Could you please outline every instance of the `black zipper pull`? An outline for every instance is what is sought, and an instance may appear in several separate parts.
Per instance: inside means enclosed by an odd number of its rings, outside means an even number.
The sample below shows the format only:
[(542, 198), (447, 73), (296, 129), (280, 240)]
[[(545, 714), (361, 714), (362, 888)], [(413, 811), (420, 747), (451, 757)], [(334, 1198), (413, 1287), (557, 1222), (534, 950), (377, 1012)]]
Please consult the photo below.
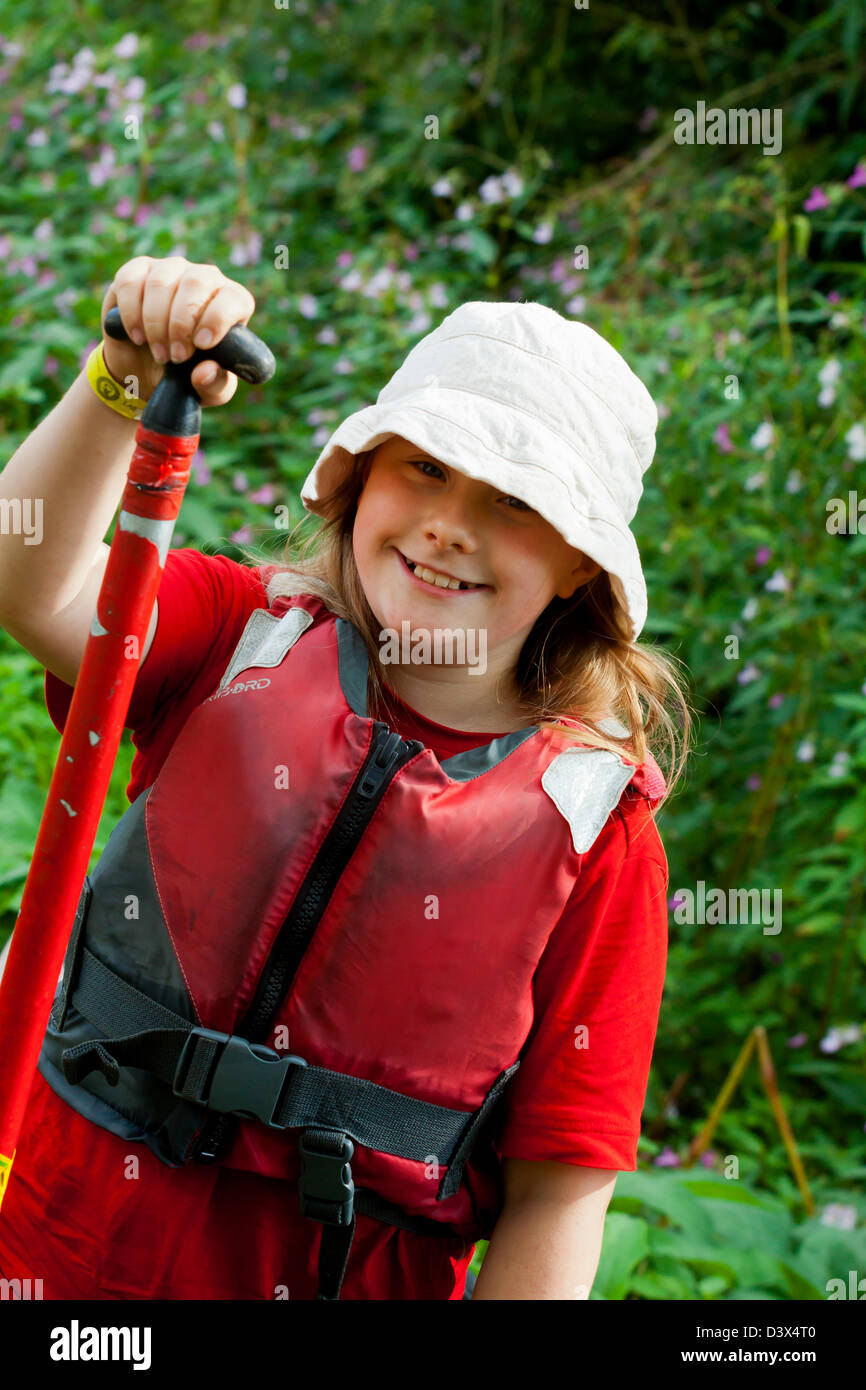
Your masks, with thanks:
[(387, 736), (383, 739), (357, 788), (358, 794), (366, 799), (373, 798), (382, 785), (394, 764), (403, 752), (405, 741), (395, 731), (388, 731)]

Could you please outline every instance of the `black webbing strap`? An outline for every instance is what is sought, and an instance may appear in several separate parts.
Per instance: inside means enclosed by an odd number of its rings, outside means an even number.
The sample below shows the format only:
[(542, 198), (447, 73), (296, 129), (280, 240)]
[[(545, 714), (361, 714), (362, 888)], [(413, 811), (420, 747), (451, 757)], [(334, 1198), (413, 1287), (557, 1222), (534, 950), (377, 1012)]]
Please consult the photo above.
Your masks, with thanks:
[(66, 1018), (68, 996), (75, 983), (75, 979), (82, 926), (86, 917), (93, 891), (90, 879), (86, 875), (80, 896), (65, 958), (61, 986), (55, 998), (49, 1018), (50, 1026), (58, 1031), (62, 1029)]
[[(178, 1097), (218, 1112), (255, 1118), (274, 1129), (317, 1127), (345, 1131), (357, 1142), (383, 1153), (420, 1161), (434, 1161), (450, 1169), (456, 1159), (462, 1169), (482, 1123), (520, 1063), (501, 1073), (479, 1110), (470, 1113), (410, 1097), (367, 1080), (307, 1063), (295, 1054), (283, 1054), (240, 1037), (200, 1027), (146, 996), (113, 972), (83, 945), (77, 984), (71, 996), (75, 1007), (104, 1037), (84, 1041), (62, 1053), (62, 1069), (70, 1084), (76, 1084), (96, 1067), (115, 1085), (121, 1065), (143, 1068), (171, 1087)], [(443, 1179), (438, 1195), (449, 1196), (459, 1188), (459, 1174)]]
[(402, 1094), (372, 1082), (310, 1064), (295, 1054), (282, 1054), (241, 1037), (199, 1027), (137, 990), (82, 945), (76, 981), (70, 997), (75, 1007), (103, 1036), (64, 1050), (60, 1061), (69, 1084), (77, 1084), (95, 1068), (116, 1085), (120, 1066), (140, 1067), (164, 1082), (180, 1098), (218, 1112), (258, 1119), (270, 1128), (304, 1130), (299, 1146), (305, 1170), (298, 1184), (303, 1214), (324, 1223), (320, 1253), (321, 1297), (337, 1300), (354, 1234), (354, 1210), (416, 1232), (448, 1237), (454, 1234), (449, 1225), (402, 1212), (371, 1192), (355, 1192), (349, 1163), (354, 1141), (379, 1152), (429, 1163), (434, 1161), (446, 1169), (437, 1191), (437, 1201), (452, 1195), (459, 1189), (465, 1164), (492, 1110), (519, 1066), (519, 1060), (500, 1074), (476, 1112), (456, 1110)]

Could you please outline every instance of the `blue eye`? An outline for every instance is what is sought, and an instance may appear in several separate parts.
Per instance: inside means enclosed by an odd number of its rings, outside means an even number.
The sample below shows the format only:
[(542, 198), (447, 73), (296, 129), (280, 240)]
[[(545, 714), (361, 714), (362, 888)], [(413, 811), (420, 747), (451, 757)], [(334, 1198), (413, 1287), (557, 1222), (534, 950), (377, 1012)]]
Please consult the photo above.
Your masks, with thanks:
[[(444, 477), (444, 475), (439, 467), (428, 460), (412, 460), (412, 466), (421, 468), (428, 467), (436, 469)], [(430, 476), (429, 474), (425, 476)]]
[[(439, 466), (433, 463), (429, 460), (410, 460), (411, 466), (421, 469), (428, 468), (433, 468), (444, 478), (444, 474)], [(506, 500), (510, 502), (516, 502), (519, 504), (517, 508), (508, 508), (514, 510), (524, 510), (532, 513), (534, 509), (520, 499), (508, 494)], [(431, 476), (429, 473), (424, 476)]]

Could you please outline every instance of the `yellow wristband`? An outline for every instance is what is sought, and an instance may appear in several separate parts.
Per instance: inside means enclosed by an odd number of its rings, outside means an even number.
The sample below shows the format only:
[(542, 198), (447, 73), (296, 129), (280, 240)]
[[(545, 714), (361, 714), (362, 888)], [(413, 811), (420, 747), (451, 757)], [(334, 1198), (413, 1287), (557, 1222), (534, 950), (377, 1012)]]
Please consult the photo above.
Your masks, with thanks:
[(103, 355), (103, 345), (101, 340), (97, 347), (93, 349), (87, 361), (86, 368), (88, 380), (95, 393), (106, 405), (127, 418), (139, 421), (147, 400), (134, 396), (128, 395), (124, 387), (110, 373), (105, 363)]

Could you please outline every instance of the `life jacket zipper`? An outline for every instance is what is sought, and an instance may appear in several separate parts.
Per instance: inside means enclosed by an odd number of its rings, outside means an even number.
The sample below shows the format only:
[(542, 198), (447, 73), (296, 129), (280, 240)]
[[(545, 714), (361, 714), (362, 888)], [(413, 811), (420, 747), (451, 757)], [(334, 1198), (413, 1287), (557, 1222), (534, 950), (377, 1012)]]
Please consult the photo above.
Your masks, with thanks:
[[(242, 1019), (236, 1025), (237, 1034), (251, 1042), (262, 1042), (267, 1037), (275, 1017), (288, 992), (313, 933), (323, 915), (337, 885), (388, 786), (399, 770), (425, 747), (418, 740), (406, 740), (383, 723), (376, 720), (370, 750), (340, 810), (299, 889), (275, 939), (254, 996)], [(236, 1122), (236, 1116), (222, 1115), (207, 1121), (197, 1140), (194, 1157), (203, 1162), (214, 1161)]]

